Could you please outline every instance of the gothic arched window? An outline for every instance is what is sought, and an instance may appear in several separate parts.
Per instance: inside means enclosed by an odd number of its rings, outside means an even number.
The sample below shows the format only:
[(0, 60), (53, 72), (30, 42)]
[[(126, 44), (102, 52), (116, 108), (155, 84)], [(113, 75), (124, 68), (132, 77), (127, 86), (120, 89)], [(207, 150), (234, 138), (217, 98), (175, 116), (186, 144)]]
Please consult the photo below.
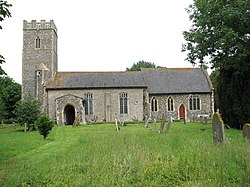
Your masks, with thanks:
[(174, 111), (174, 106), (173, 102), (174, 102), (173, 98), (170, 96), (169, 98), (168, 96), (167, 103), (167, 111)]
[(128, 94), (123, 92), (121, 93), (120, 94), (120, 114), (128, 114)]
[(85, 96), (85, 115), (89, 115), (93, 114), (93, 98), (92, 93), (86, 93)]
[(200, 110), (201, 109), (200, 105), (201, 101), (198, 95), (193, 95), (189, 96), (189, 110)]
[(154, 96), (151, 101), (151, 111), (153, 112), (158, 111), (157, 100)]

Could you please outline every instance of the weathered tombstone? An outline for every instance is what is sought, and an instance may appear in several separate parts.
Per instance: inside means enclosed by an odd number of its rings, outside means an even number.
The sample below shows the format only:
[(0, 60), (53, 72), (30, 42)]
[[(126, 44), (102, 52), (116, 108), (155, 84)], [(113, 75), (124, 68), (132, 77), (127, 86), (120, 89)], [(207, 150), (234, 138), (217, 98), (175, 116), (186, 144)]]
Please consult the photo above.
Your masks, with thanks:
[(172, 122), (172, 118), (170, 116), (168, 122), (166, 129), (166, 133), (168, 133)]
[(119, 120), (115, 119), (116, 130), (119, 134), (120, 127), (119, 129), (118, 121)]
[(185, 125), (186, 123), (186, 118), (184, 116), (183, 121)]
[(243, 132), (242, 130), (243, 134), (243, 138), (248, 139), (250, 139), (250, 124), (245, 124), (243, 127)]
[(125, 120), (123, 118), (122, 122), (121, 126), (122, 125), (123, 128), (124, 126)]
[(165, 115), (166, 114), (162, 113), (162, 120), (159, 133), (162, 133), (164, 128), (165, 122)]
[(204, 124), (207, 125), (208, 123), (207, 116), (205, 116), (204, 119)]
[(156, 119), (154, 118), (153, 122), (154, 120), (154, 125), (152, 131), (155, 131), (157, 127)]
[(148, 128), (149, 119), (146, 115), (145, 118), (145, 128)]
[(24, 132), (27, 132), (27, 123), (25, 123), (24, 126)]
[(203, 122), (202, 123), (202, 118), (201, 114), (199, 118), (200, 120), (201, 125)]
[(215, 144), (224, 143), (226, 143), (226, 138), (224, 132), (224, 123), (219, 113), (217, 111), (213, 116), (212, 126), (213, 132), (213, 140)]

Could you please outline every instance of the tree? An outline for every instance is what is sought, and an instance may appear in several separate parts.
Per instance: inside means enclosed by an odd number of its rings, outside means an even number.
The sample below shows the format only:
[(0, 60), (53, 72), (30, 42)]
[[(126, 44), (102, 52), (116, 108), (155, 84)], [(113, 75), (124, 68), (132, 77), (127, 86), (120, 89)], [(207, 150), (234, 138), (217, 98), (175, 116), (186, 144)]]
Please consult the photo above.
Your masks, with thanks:
[(35, 125), (37, 128), (40, 134), (43, 135), (44, 139), (45, 140), (48, 135), (51, 131), (54, 125), (54, 122), (46, 116), (42, 115), (37, 119), (37, 122), (36, 120)]
[(216, 69), (210, 74), (210, 78), (212, 82), (214, 89), (214, 105), (215, 109), (218, 109), (219, 108), (219, 104), (218, 89), (218, 84), (220, 73), (218, 69)]
[(16, 105), (16, 104), (21, 98), (21, 85), (15, 82), (14, 80), (7, 76), (1, 76), (0, 79), (0, 85), (1, 89), (0, 96), (0, 104), (1, 102), (0, 111), (0, 119), (11, 119), (15, 118), (14, 112)]
[[(1, 22), (7, 17), (11, 17), (11, 14), (9, 10), (9, 7), (13, 6), (12, 5), (7, 3), (7, 1), (0, 0), (0, 22)], [(5, 60), (3, 56), (1, 54), (0, 57), (0, 75), (1, 75), (5, 74), (4, 70), (1, 68), (1, 64), (5, 62)], [(2, 29), (1, 25), (0, 24), (0, 29)]]
[(209, 63), (213, 68), (217, 68), (219, 72), (218, 85), (218, 92), (220, 109), (224, 122), (230, 126), (236, 128), (241, 129), (244, 123), (250, 122), (250, 78), (249, 74), (250, 70), (250, 7), (250, 1), (240, 0), (229, 1), (225, 0), (212, 1), (208, 0), (196, 0), (187, 10), (189, 17), (193, 24), (190, 30), (183, 33), (186, 42), (183, 46), (183, 51), (188, 51), (187, 58), (192, 64), (203, 63)]
[(140, 71), (142, 67), (143, 68), (160, 68), (160, 66), (156, 66), (154, 63), (148, 62), (141, 60), (143, 61), (140, 61), (136, 63), (133, 64), (131, 68), (126, 68), (126, 71)]
[(36, 100), (31, 98), (33, 97), (29, 96), (30, 97), (26, 98), (25, 99), (18, 102), (16, 107), (15, 112), (14, 112), (17, 118), (17, 122), (23, 125), (26, 123), (29, 131), (34, 130), (35, 130), (35, 125), (34, 125), (36, 120), (37, 120), (41, 113), (40, 108), (40, 103)]

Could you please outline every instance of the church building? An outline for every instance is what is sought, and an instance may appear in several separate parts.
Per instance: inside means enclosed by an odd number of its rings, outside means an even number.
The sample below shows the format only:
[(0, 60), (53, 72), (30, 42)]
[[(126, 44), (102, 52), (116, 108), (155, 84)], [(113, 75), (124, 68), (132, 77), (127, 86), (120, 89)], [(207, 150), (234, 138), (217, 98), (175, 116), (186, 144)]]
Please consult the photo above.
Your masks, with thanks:
[(42, 111), (52, 119), (59, 125), (83, 124), (87, 122), (111, 122), (116, 120), (114, 119), (129, 121), (142, 121), (146, 116), (152, 118), (161, 119), (162, 113), (169, 117), (176, 119), (184, 119), (189, 120), (196, 116), (203, 114), (211, 115), (214, 112), (213, 89), (210, 79), (206, 71), (201, 68), (147, 68), (140, 71), (108, 72), (58, 72), (57, 35), (57, 29), (53, 21), (46, 22), (44, 19), (39, 22), (32, 20), (31, 22), (23, 21), (23, 45), (22, 68), (22, 99), (30, 95), (41, 102)]

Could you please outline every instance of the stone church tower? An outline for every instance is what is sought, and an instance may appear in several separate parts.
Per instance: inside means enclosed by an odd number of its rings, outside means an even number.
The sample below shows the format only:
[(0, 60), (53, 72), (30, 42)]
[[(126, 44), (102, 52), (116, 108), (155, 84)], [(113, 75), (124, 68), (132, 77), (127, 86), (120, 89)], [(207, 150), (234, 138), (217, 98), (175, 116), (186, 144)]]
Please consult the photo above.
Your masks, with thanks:
[(29, 95), (36, 99), (40, 101), (42, 105), (45, 105), (45, 99), (44, 101), (45, 93), (45, 83), (48, 81), (53, 79), (57, 71), (58, 66), (57, 63), (57, 29), (53, 21), (47, 22), (44, 19), (40, 22), (33, 20), (31, 22), (23, 21), (23, 44), (22, 67), (22, 99)]

